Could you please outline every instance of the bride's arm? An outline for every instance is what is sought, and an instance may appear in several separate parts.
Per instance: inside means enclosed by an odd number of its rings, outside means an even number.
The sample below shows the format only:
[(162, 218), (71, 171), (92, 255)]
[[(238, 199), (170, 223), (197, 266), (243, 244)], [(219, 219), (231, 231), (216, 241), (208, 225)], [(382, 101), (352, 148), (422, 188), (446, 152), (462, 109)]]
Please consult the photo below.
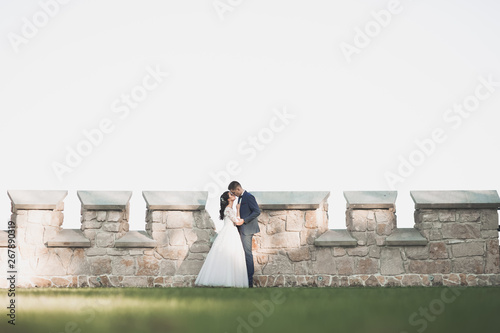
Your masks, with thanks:
[(230, 207), (226, 212), (227, 215), (233, 223), (233, 224), (238, 225), (239, 225), (243, 224), (244, 220), (239, 218), (240, 217), (236, 217), (233, 210)]

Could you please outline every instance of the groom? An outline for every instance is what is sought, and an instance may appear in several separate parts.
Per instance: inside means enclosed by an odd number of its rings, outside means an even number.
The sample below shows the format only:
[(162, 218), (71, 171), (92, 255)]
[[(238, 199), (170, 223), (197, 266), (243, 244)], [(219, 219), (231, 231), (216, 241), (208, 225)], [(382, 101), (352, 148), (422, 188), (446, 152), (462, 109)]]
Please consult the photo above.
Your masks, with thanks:
[(257, 218), (260, 214), (260, 210), (258, 205), (254, 196), (242, 188), (239, 182), (233, 181), (228, 185), (228, 190), (235, 196), (239, 197), (238, 202), (240, 205), (240, 216), (244, 221), (243, 225), (237, 226), (243, 246), (245, 254), (246, 264), (248, 277), (249, 287), (252, 288), (253, 284), (254, 264), (252, 252), (252, 238), (254, 234), (260, 232)]

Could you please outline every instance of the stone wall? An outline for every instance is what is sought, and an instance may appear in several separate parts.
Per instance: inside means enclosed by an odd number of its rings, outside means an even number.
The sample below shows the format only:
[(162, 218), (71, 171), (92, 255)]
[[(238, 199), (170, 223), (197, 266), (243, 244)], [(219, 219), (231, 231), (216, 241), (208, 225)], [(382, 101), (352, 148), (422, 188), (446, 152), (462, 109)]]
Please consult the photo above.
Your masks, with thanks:
[[(254, 283), (257, 287), (324, 286), (415, 286), (454, 285), (471, 286), (500, 285), (500, 262), (498, 234), (498, 211), (500, 200), (496, 191), (412, 191), (411, 195), (415, 203), (415, 228), (398, 228), (395, 204), (397, 192), (392, 191), (346, 191), (346, 229), (328, 229), (328, 192), (253, 192), (262, 211), (258, 219), (261, 232), (255, 235), (253, 246), (255, 269)], [(62, 229), (65, 191), (8, 191), (12, 204), (12, 221), (16, 222), (17, 260), (17, 287), (91, 287), (110, 286), (169, 287), (192, 286), (215, 237), (215, 226), (205, 208), (208, 192), (143, 191), (146, 203), (145, 230), (129, 230), (129, 199), (133, 193), (125, 191), (77, 191), (82, 204), (80, 229)], [(6, 233), (0, 231), (0, 266), (7, 267)], [(6, 288), (5, 269), (1, 270), (0, 288)]]
[[(132, 193), (123, 191), (77, 191), (82, 204), (81, 217), (81, 229), (61, 229), (63, 201), (67, 191), (8, 191), (12, 201), (12, 221), (16, 222), (17, 258), (17, 287), (95, 287), (106, 286), (125, 287), (129, 286), (148, 287), (160, 287), (192, 286), (210, 248), (211, 240), (215, 234), (215, 225), (205, 210), (206, 192), (159, 192), (147, 191), (143, 192), (147, 205), (145, 231), (129, 231), (129, 200)], [(4, 268), (7, 264), (6, 249), (2, 249), (2, 254), (0, 263)], [(1, 287), (6, 288), (6, 280), (2, 278)], [(42, 205), (36, 203), (45, 200), (49, 202)], [(27, 203), (34, 199), (35, 203)]]
[[(472, 192), (459, 191), (441, 192), (411, 192), (416, 205), (415, 228), (397, 228), (395, 209), (396, 192), (390, 191), (385, 192), (374, 191), (370, 192), (344, 192), (347, 201), (346, 220), (346, 230), (326, 230), (327, 219), (320, 214), (326, 210), (326, 197), (319, 201), (316, 210), (297, 210), (298, 202), (290, 203), (287, 210), (276, 210), (265, 200), (257, 198), (265, 207), (259, 220), (261, 231), (254, 246), (257, 267), (255, 281), (258, 286), (336, 286), (413, 286), (454, 285), (470, 286), (483, 285), (500, 285), (498, 226), (498, 216), (497, 212), (500, 202), (496, 191), (483, 191), (474, 196)], [(429, 196), (433, 204), (421, 204)]]

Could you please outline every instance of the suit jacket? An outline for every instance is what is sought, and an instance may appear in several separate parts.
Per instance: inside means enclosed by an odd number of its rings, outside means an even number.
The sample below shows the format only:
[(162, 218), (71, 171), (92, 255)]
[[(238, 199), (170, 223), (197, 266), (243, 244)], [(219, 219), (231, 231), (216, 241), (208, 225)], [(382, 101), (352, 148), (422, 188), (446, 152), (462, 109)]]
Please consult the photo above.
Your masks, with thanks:
[(240, 203), (240, 218), (244, 219), (244, 223), (237, 227), (240, 234), (247, 235), (254, 234), (260, 232), (260, 230), (257, 217), (260, 215), (260, 210), (255, 198), (253, 195), (246, 191), (242, 195), (238, 200), (238, 203)]

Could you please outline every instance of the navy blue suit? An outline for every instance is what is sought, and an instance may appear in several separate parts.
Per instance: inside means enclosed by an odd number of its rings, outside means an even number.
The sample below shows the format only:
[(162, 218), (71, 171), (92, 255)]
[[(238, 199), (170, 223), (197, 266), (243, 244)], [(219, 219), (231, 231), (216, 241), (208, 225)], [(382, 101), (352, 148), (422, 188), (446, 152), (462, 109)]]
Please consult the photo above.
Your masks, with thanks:
[(240, 216), (244, 221), (243, 225), (237, 226), (244, 249), (246, 262), (249, 285), (249, 287), (253, 287), (253, 282), (254, 266), (252, 250), (252, 239), (254, 234), (260, 232), (257, 218), (260, 214), (260, 210), (255, 198), (253, 195), (246, 191), (237, 199), (240, 204)]

